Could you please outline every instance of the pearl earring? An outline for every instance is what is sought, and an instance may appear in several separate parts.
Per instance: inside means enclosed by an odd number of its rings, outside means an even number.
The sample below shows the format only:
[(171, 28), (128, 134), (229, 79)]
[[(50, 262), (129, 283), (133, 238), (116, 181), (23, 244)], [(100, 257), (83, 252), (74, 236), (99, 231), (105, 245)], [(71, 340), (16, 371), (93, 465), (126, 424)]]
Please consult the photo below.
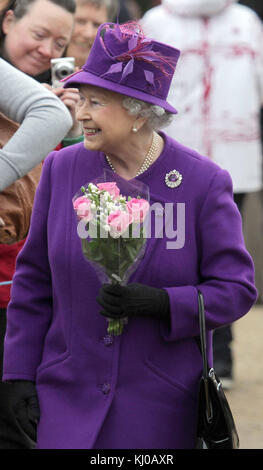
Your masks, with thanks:
[(133, 127), (132, 130), (135, 134), (136, 133), (138, 132), (138, 129), (135, 127)]

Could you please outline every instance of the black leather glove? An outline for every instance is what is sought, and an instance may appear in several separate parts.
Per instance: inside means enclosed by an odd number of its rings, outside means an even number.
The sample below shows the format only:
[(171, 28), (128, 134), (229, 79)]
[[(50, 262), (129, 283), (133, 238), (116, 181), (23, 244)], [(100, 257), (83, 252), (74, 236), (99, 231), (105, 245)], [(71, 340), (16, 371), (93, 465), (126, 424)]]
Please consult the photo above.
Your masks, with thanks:
[(151, 287), (140, 283), (133, 283), (126, 286), (108, 284), (104, 284), (100, 290), (100, 296), (95, 300), (104, 308), (100, 313), (106, 317), (114, 319), (136, 316), (151, 316), (157, 318), (164, 318), (169, 316), (170, 310), (169, 296), (165, 290), (163, 289)]
[(13, 410), (18, 423), (22, 430), (34, 441), (36, 441), (37, 429), (37, 424), (39, 420), (40, 414), (38, 399), (35, 384), (31, 381), (20, 380), (18, 381), (13, 381), (10, 394), (10, 398), (11, 406)]

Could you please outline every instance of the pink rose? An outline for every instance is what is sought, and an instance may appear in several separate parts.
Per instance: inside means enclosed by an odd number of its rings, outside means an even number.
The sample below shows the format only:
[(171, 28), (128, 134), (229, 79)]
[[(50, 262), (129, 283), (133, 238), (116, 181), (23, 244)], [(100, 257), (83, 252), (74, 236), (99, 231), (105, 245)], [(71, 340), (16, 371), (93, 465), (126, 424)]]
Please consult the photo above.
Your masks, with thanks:
[(131, 215), (132, 221), (136, 223), (141, 222), (139, 223), (143, 222), (149, 209), (149, 204), (147, 200), (133, 198), (127, 202), (126, 206), (130, 215)]
[(78, 210), (77, 209), (79, 205), (80, 204), (87, 201), (88, 200), (87, 197), (81, 196), (74, 200), (73, 204), (74, 210)]
[(75, 210), (77, 214), (77, 216), (81, 219), (85, 219), (88, 223), (93, 217), (93, 215), (91, 211), (91, 201), (86, 197), (82, 196), (78, 198), (73, 202), (74, 211)]
[(131, 221), (131, 219), (129, 213), (123, 211), (117, 210), (113, 212), (107, 217), (107, 224), (109, 225), (110, 229), (110, 234), (113, 238), (117, 238), (125, 232)]
[(120, 192), (120, 191), (116, 183), (117, 182), (107, 182), (105, 183), (101, 183), (97, 184), (98, 189), (100, 190), (104, 190), (108, 192), (113, 198), (117, 198), (119, 196)]

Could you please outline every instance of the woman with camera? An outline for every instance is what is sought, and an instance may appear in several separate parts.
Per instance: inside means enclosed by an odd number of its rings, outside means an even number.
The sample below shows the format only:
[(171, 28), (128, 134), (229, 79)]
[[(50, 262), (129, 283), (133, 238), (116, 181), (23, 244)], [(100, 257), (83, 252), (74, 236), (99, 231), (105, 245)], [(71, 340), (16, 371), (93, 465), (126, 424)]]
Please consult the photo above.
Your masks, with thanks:
[(74, 114), (76, 104), (78, 100), (78, 91), (70, 88), (67, 92), (60, 87), (59, 91), (52, 90), (51, 73), (51, 59), (61, 58), (70, 40), (73, 29), (74, 16), (76, 7), (75, 0), (10, 0), (6, 7), (2, 11), (0, 17), (0, 55), (18, 69), (31, 76), (51, 90), (61, 99), (71, 112), (73, 120), (73, 126), (68, 134), (69, 138), (80, 136), (80, 129)]
[[(138, 25), (106, 23), (101, 25), (86, 63), (81, 70), (66, 80), (65, 87), (77, 86), (81, 92), (76, 114), (84, 129), (84, 142), (52, 153), (46, 158), (36, 197), (29, 236), (19, 257), (8, 312), (8, 323), (5, 344), (4, 380), (13, 381), (14, 393), (12, 402), (21, 426), (31, 437), (37, 436), (37, 447), (59, 449), (181, 449), (195, 447), (198, 389), (202, 368), (202, 359), (196, 340), (199, 330), (197, 289), (203, 293), (207, 319), (209, 362), (212, 357), (211, 338), (213, 329), (237, 319), (248, 312), (256, 298), (253, 264), (244, 244), (240, 215), (233, 200), (230, 175), (208, 159), (181, 145), (159, 129), (167, 124), (176, 111), (166, 100), (179, 55), (178, 50), (144, 36)], [(180, 219), (178, 230), (185, 228), (185, 241), (179, 245), (164, 230), (162, 238), (153, 230), (147, 241), (145, 253), (127, 286), (101, 285), (94, 269), (83, 256), (71, 199), (80, 188), (102, 176), (106, 169), (111, 181), (120, 178), (124, 185), (127, 181), (146, 184), (149, 188), (151, 205), (159, 202), (166, 216), (166, 207), (172, 208), (175, 221), (178, 204), (184, 208), (184, 221)], [(121, 336), (108, 335), (106, 317), (117, 319), (129, 317)], [(166, 217), (161, 220), (165, 229)]]

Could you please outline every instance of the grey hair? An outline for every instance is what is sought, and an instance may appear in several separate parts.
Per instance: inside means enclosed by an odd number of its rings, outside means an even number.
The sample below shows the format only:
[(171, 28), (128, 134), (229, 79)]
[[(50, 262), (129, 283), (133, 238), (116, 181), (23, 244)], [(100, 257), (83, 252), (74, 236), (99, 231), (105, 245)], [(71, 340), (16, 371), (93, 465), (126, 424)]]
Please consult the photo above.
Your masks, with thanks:
[(118, 10), (119, 4), (119, 0), (75, 0), (78, 2), (76, 3), (85, 4), (91, 4), (98, 8), (104, 7), (105, 5), (107, 12), (107, 17), (108, 21), (112, 21), (116, 16)]
[(153, 130), (157, 130), (165, 127), (169, 125), (172, 120), (174, 115), (166, 110), (160, 106), (149, 103), (130, 97), (125, 97), (122, 102), (124, 108), (127, 109), (129, 114), (131, 115), (145, 117), (147, 118), (147, 125)]

